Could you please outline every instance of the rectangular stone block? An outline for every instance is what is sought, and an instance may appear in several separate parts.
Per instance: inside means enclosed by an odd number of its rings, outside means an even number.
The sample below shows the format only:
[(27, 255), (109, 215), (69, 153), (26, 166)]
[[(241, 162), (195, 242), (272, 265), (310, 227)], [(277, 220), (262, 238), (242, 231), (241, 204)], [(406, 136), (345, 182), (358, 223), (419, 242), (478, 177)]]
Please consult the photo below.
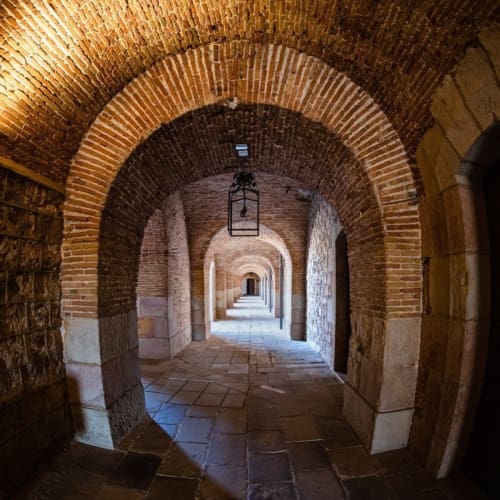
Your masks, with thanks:
[(109, 425), (114, 446), (117, 446), (123, 438), (144, 416), (146, 411), (145, 406), (144, 390), (141, 383), (139, 382), (125, 393), (109, 408), (108, 413)]
[(347, 420), (356, 433), (367, 450), (370, 450), (373, 433), (373, 425), (375, 412), (371, 406), (362, 398), (359, 395), (347, 382), (344, 386), (343, 412), (347, 419)]
[(126, 364), (122, 362), (122, 356), (121, 356), (102, 364), (102, 371), (104, 394), (107, 407), (111, 406), (114, 402), (122, 396), (127, 389), (126, 372), (127, 368)]
[(50, 302), (35, 302), (28, 305), (28, 313), (29, 327), (30, 331), (41, 330), (47, 328), (50, 324)]
[(455, 318), (460, 318), (469, 320), (474, 319), (484, 319), (488, 318), (490, 309), (490, 275), (489, 256), (477, 254), (459, 254), (450, 256), (451, 263), (450, 272), (454, 278), (451, 282), (450, 311), (450, 315)]
[(19, 242), (21, 241), (16, 238), (10, 238), (6, 236), (2, 235), (0, 239), (0, 271), (5, 271), (14, 269), (17, 264), (18, 260), (18, 254), (20, 245)]
[(101, 366), (96, 364), (76, 363), (72, 362), (66, 364), (66, 371), (68, 391), (69, 398), (71, 403), (77, 403), (96, 408), (105, 408), (104, 392)]
[(58, 300), (61, 296), (61, 292), (59, 276), (59, 272), (41, 272), (35, 274), (35, 300)]
[(465, 105), (458, 89), (455, 83), (448, 74), (443, 80), (440, 87), (434, 95), (431, 107), (431, 112), (443, 129), (448, 139), (460, 156), (465, 155), (469, 147), (480, 134), (480, 131), (474, 119), (470, 114)]
[(75, 429), (74, 439), (79, 442), (108, 449), (114, 449), (114, 443), (111, 434), (111, 428), (109, 422), (108, 412), (104, 409), (81, 406), (78, 404), (72, 404), (71, 408)]
[(12, 336), (0, 340), (0, 372), (2, 372), (20, 367), (27, 361), (25, 348), (24, 344), (24, 340), (22, 336)]
[(209, 335), (209, 329), (208, 325), (202, 324), (197, 324), (193, 322), (192, 329), (192, 336), (193, 340), (206, 340), (206, 339)]
[(137, 308), (138, 316), (161, 317), (165, 318), (168, 317), (168, 297), (155, 297), (139, 296), (137, 299)]
[(35, 285), (35, 274), (31, 272), (25, 273), (9, 272), (7, 282), (7, 301), (10, 303), (18, 303), (32, 300), (34, 299)]
[(382, 382), (379, 391), (379, 404), (377, 408), (378, 411), (393, 411), (413, 408), (415, 400), (415, 395), (418, 371), (416, 362), (415, 364), (400, 366), (384, 366), (382, 373)]
[(430, 311), (433, 315), (440, 316), (447, 316), (449, 312), (450, 295), (449, 290), (450, 265), (451, 265), (449, 257), (436, 257), (431, 258), (429, 261), (429, 279), (428, 292)]
[(65, 358), (68, 361), (93, 364), (101, 364), (101, 358), (99, 332), (99, 320), (91, 318), (73, 318), (67, 317), (64, 319), (63, 340), (64, 344)]
[(103, 363), (109, 360), (121, 355), (129, 350), (129, 317), (128, 313), (124, 313), (118, 315), (100, 318), (99, 321), (99, 327), (101, 358)]
[(139, 351), (141, 359), (171, 359), (170, 350), (170, 339), (166, 338), (161, 339), (155, 338), (139, 338)]
[(384, 367), (394, 367), (406, 365), (415, 365), (418, 361), (420, 345), (421, 317), (414, 318), (392, 318), (385, 321), (384, 352)]
[(375, 454), (398, 449), (405, 448), (407, 444), (413, 415), (413, 409), (409, 409), (398, 411), (380, 413), (375, 411), (357, 392), (346, 383), (344, 386), (344, 403), (343, 410), (344, 414), (367, 450), (371, 454)]

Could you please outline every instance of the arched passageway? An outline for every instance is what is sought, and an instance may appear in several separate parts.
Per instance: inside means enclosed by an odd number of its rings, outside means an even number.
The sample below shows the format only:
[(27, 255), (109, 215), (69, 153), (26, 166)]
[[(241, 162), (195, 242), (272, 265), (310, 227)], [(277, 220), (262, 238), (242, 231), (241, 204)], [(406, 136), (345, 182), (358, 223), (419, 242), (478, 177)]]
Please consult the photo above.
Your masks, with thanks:
[[(262, 221), (283, 239), (291, 259), (290, 299), (276, 283), (286, 281), (286, 254), (265, 257), (274, 274), (275, 309), (293, 338), (307, 338), (331, 365), (335, 364), (334, 330), (342, 323), (352, 326), (343, 412), (370, 454), (407, 446), (432, 475), (443, 477), (460, 468), (480, 392), (482, 353), (490, 315), (480, 297), (489, 259), (480, 221), (471, 215), (478, 208), (475, 188), (470, 181), (470, 147), (499, 117), (498, 9), (494, 0), (479, 2), (355, 2), (317, 2), (283, 3), (215, 2), (158, 4), (101, 0), (59, 2), (4, 0), (0, 6), (0, 353), (0, 477), (7, 496), (50, 454), (72, 438), (114, 449), (144, 413), (144, 392), (139, 375), (138, 347), (172, 355), (193, 339), (209, 344), (210, 320), (224, 315), (238, 298), (238, 284), (232, 280), (244, 267), (229, 267), (227, 259), (245, 257), (235, 253), (214, 258), (212, 284), (206, 281), (205, 254), (214, 236), (226, 223), (221, 191), (235, 142), (246, 140), (252, 153), (248, 166), (270, 184), (268, 198), (277, 208)], [(176, 226), (166, 230), (167, 261), (159, 287), (140, 267), (151, 256), (147, 225), (172, 195), (182, 206), (185, 228), (182, 238)], [(320, 229), (330, 206), (346, 236), (349, 285), (349, 322), (341, 321), (337, 274), (321, 282), (308, 267), (329, 273), (336, 270), (331, 233)], [(318, 295), (306, 291), (313, 281), (322, 289)], [(255, 268), (262, 282), (268, 280), (266, 268)]]

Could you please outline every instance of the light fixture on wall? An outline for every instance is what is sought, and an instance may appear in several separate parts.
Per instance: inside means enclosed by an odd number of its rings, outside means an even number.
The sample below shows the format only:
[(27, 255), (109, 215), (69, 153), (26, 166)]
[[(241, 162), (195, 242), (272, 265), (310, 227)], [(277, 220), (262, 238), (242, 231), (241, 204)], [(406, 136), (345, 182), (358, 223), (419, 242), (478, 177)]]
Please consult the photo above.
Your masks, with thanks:
[(235, 149), (238, 156), (238, 164), (237, 169), (233, 177), (233, 181), (229, 189), (228, 196), (228, 231), (231, 236), (259, 236), (259, 191), (255, 179), (255, 175), (247, 169), (246, 162), (249, 155), (249, 149), (247, 144), (236, 144)]

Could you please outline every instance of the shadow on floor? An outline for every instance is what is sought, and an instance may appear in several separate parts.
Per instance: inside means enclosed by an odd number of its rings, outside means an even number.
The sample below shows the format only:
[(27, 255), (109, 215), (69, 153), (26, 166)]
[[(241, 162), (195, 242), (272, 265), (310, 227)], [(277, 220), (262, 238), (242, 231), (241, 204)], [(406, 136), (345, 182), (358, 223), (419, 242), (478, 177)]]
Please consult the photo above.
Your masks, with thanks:
[(75, 443), (29, 485), (17, 498), (30, 499), (93, 499), (97, 500), (172, 499), (178, 500), (207, 499), (285, 499), (318, 500), (322, 499), (381, 500), (395, 499), (414, 500), (470, 500), (485, 498), (461, 477), (440, 481), (432, 480), (406, 450), (369, 456), (342, 414), (343, 384), (305, 342), (291, 341), (279, 330), (278, 323), (257, 299), (241, 301), (247, 306), (232, 310), (232, 319), (214, 323), (214, 334), (205, 342), (194, 342), (172, 361), (143, 361), (142, 372), (148, 415), (122, 442), (119, 450), (104, 450)]

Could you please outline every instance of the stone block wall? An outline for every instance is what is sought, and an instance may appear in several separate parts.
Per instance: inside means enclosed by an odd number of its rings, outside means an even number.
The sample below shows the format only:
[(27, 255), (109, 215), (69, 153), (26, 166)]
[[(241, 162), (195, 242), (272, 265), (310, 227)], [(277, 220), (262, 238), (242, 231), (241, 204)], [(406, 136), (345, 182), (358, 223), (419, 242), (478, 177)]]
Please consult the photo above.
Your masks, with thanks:
[(307, 260), (307, 316), (306, 329), (307, 339), (311, 346), (320, 353), (327, 364), (333, 369), (334, 363), (335, 301), (335, 241), (342, 228), (336, 212), (322, 197), (316, 194), (312, 200), (310, 213)]
[(477, 46), (468, 49), (463, 59), (451, 74), (447, 75), (433, 96), (431, 110), (435, 123), (424, 135), (416, 152), (417, 164), (421, 172), (426, 196), (419, 204), (422, 230), (422, 251), (425, 289), (415, 413), (409, 447), (434, 475), (442, 477), (459, 466), (466, 446), (481, 388), (482, 374), (487, 347), (489, 312), (489, 251), (484, 199), (479, 187), (481, 176), (487, 171), (498, 152), (498, 138), (495, 146), (485, 154), (482, 148), (489, 127), (500, 119), (500, 93), (498, 82), (500, 77), (499, 26), (483, 30), (479, 35)]
[(66, 382), (60, 328), (61, 324), (59, 271), (60, 265), (60, 246), (62, 237), (61, 194), (0, 167), (0, 497), (7, 496), (9, 491), (28, 477), (36, 465), (45, 461), (71, 438), (71, 422), (67, 403)]

